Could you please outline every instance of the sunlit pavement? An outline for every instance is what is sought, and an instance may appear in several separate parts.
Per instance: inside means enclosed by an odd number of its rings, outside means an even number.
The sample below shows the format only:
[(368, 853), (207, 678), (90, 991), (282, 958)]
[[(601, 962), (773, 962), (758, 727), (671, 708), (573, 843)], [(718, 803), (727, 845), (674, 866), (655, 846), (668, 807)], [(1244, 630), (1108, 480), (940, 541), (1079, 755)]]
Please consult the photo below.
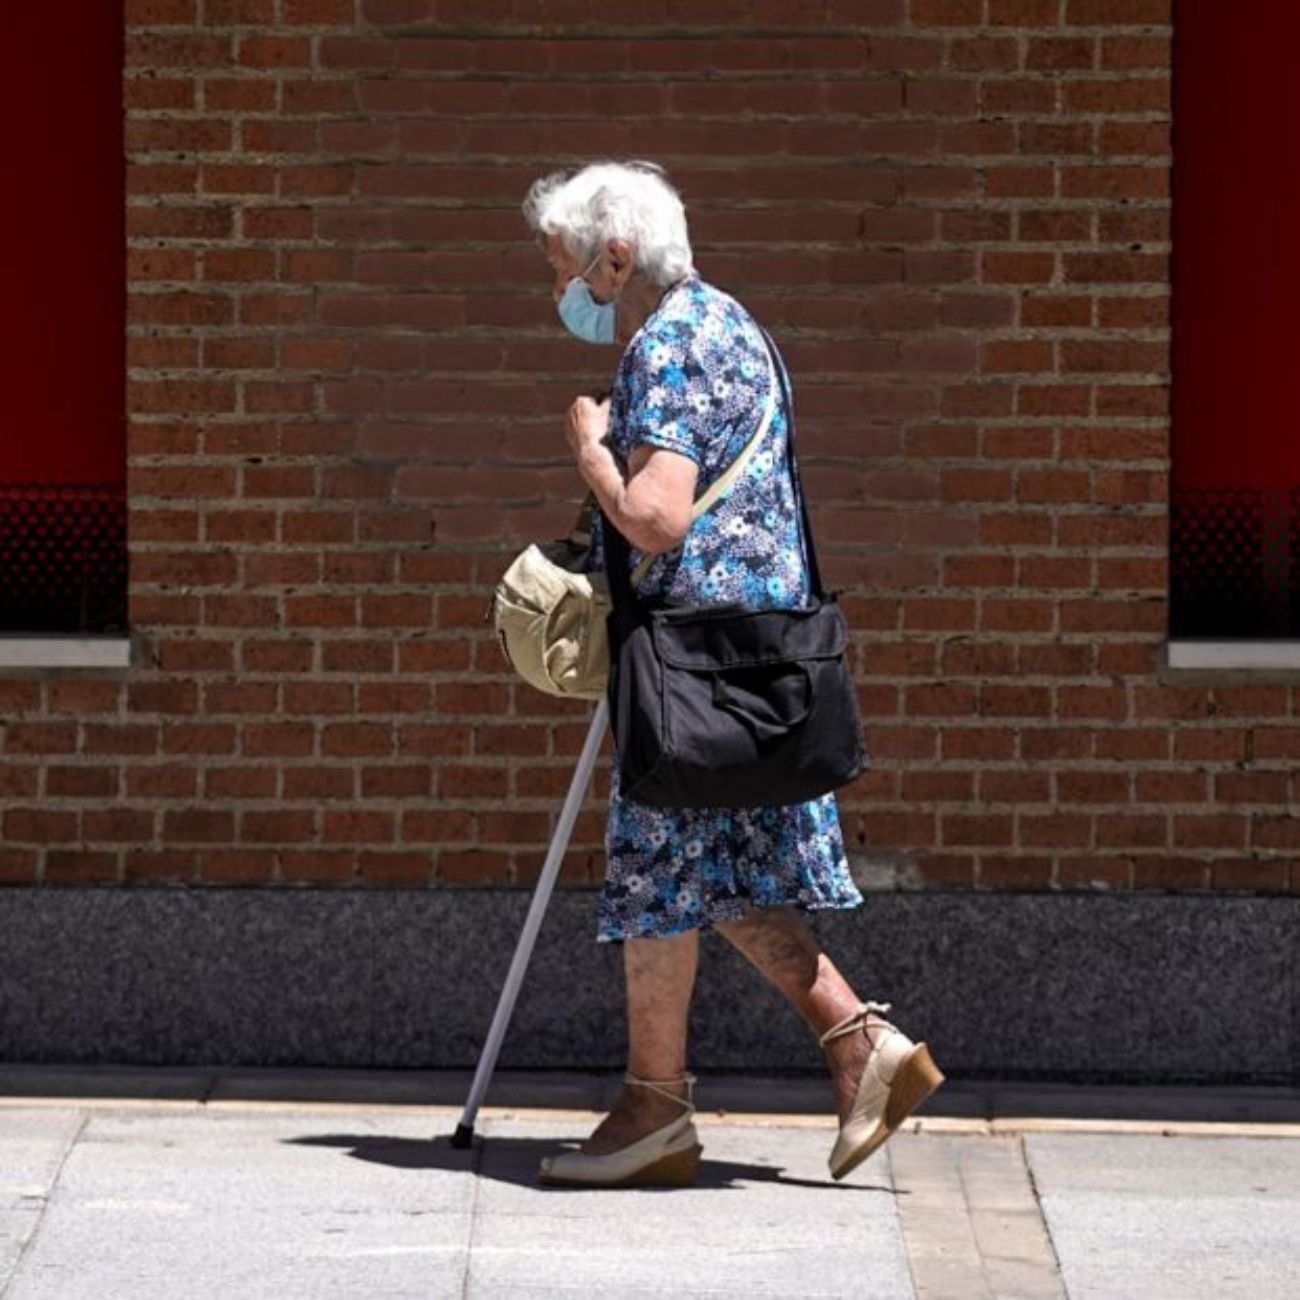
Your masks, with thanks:
[(700, 1081), (697, 1124), (704, 1149), (697, 1185), (688, 1189), (569, 1190), (535, 1183), (539, 1156), (577, 1144), (598, 1122), (613, 1076), (501, 1075), (477, 1119), (472, 1148), (451, 1146), (469, 1076), (409, 1072), (69, 1070), (0, 1066), (0, 1295), (9, 1300), (511, 1296), (1050, 1297), (1216, 1299), (1300, 1296), (1300, 1094), (1294, 1090), (1080, 1089), (952, 1083), (842, 1184), (830, 1179), (826, 1162), (835, 1134), (834, 1117), (817, 1109), (823, 1086), (788, 1080)]

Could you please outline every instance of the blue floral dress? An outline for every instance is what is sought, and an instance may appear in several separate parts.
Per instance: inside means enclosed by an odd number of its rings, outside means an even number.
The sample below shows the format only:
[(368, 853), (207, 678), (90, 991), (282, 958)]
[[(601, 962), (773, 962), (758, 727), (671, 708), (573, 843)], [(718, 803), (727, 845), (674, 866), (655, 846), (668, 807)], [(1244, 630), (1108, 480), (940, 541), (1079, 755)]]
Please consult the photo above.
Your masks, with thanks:
[[(864, 901), (849, 872), (834, 793), (794, 806), (663, 809), (622, 800), (613, 764), (605, 842), (606, 872), (600, 896), (597, 941), (669, 935), (739, 917), (749, 906), (791, 903), (808, 910), (859, 907)], [(629, 455), (642, 442), (682, 453), (698, 463), (697, 497), (732, 463), (758, 426), (773, 379), (766, 346), (755, 321), (735, 299), (694, 275), (670, 289), (627, 347), (618, 364), (611, 393), (610, 434), (615, 456), (626, 472)], [(695, 521), (679, 549), (657, 556), (637, 590), (637, 596), (678, 603), (793, 607), (806, 604), (811, 590), (787, 454), (787, 428), (778, 391), (776, 414), (743, 474), (707, 513)], [(590, 568), (604, 568), (604, 550), (597, 516)], [(632, 547), (629, 562), (634, 566), (643, 553)]]

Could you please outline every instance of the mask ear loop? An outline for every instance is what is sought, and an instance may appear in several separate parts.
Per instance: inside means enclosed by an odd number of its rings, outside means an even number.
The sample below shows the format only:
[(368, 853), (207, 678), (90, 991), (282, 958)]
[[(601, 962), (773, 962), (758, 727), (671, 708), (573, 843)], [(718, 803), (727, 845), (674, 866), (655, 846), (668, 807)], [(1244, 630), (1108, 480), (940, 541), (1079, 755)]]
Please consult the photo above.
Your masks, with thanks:
[[(586, 283), (586, 277), (589, 273), (591, 269), (599, 263), (604, 255), (604, 250), (601, 250), (585, 270), (579, 276), (573, 277)], [(617, 303), (619, 296), (621, 292), (621, 288), (617, 288), (613, 297), (608, 304), (602, 303), (598, 300), (594, 299), (594, 293), (591, 298), (600, 305), (604, 306)], [(591, 292), (591, 286), (587, 284), (589, 295)]]
[[(594, 266), (598, 264), (604, 252), (598, 252), (596, 256), (590, 264), (580, 273), (571, 277), (566, 286), (566, 290), (570, 286), (577, 281), (586, 282), (586, 276)], [(588, 290), (590, 293), (590, 285), (588, 285)]]

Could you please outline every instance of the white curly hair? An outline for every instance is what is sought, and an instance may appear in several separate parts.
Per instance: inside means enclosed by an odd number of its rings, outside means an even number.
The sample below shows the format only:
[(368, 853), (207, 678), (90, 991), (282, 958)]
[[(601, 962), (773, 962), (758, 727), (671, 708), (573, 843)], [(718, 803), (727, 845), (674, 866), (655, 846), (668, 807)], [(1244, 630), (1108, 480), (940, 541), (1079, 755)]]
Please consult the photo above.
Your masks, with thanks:
[(694, 270), (684, 206), (678, 193), (667, 180), (665, 171), (655, 163), (637, 160), (624, 163), (606, 161), (591, 164), (574, 173), (559, 171), (534, 181), (522, 206), (528, 226), (540, 236), (558, 235), (571, 253), (583, 262), (591, 262), (611, 239), (623, 239), (632, 247), (635, 264), (652, 283), (666, 288)]

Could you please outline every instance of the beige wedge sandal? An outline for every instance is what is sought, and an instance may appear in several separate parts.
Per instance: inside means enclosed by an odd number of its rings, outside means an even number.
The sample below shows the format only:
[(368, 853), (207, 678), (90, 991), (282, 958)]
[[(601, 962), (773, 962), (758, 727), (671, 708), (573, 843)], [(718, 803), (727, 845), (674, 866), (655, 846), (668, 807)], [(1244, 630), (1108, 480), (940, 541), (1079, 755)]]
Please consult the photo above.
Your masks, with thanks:
[(826, 1031), (818, 1041), (824, 1046), (833, 1039), (861, 1027), (867, 1039), (867, 1016), (874, 1013), (877, 1018), (871, 1027), (878, 1032), (862, 1074), (851, 1111), (842, 1125), (828, 1161), (832, 1177), (838, 1180), (862, 1163), (894, 1132), (904, 1119), (938, 1088), (945, 1078), (933, 1061), (926, 1043), (916, 1044), (883, 1017), (893, 1004), (867, 1001), (858, 1010)]
[[(572, 1151), (544, 1157), (538, 1167), (538, 1182), (555, 1185), (614, 1187), (651, 1186), (689, 1186), (694, 1184), (702, 1148), (693, 1121), (696, 1108), (693, 1101), (693, 1087), (697, 1077), (688, 1071), (674, 1078), (659, 1081), (642, 1079), (628, 1072), (623, 1075), (624, 1082), (650, 1088), (684, 1106), (685, 1112), (676, 1119), (626, 1147), (604, 1154), (588, 1154)], [(688, 1098), (677, 1097), (662, 1085), (683, 1082), (688, 1083)]]

